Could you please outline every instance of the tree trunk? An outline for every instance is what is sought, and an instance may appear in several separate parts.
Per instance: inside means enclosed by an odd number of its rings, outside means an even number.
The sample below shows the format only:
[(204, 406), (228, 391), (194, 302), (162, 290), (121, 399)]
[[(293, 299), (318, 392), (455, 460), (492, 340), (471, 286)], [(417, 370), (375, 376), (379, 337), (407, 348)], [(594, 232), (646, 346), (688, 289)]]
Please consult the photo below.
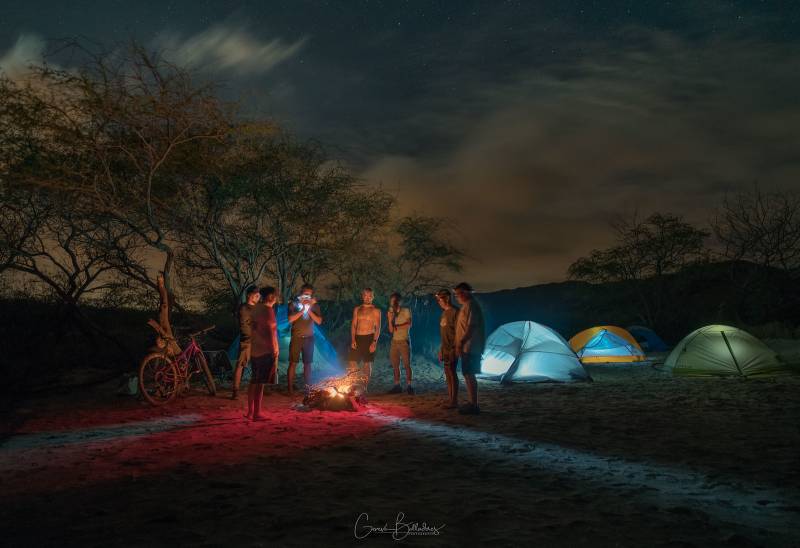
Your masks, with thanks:
[(172, 282), (172, 271), (174, 264), (174, 253), (170, 248), (164, 248), (166, 256), (163, 273), (158, 278), (159, 304), (159, 314), (158, 325), (161, 331), (160, 335), (164, 340), (168, 353), (174, 355), (180, 352), (180, 348), (175, 339), (170, 320), (171, 311), (174, 301), (174, 296)]

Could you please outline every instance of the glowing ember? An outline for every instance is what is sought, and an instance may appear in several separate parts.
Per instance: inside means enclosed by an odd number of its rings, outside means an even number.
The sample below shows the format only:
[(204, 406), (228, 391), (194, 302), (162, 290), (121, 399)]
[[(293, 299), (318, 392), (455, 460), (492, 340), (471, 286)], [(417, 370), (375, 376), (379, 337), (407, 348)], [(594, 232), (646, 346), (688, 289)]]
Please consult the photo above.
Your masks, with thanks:
[(325, 379), (310, 387), (308, 393), (303, 402), (303, 406), (325, 410), (338, 411), (344, 410), (355, 411), (367, 402), (362, 388), (365, 384), (365, 380), (359, 371), (349, 373), (343, 377)]

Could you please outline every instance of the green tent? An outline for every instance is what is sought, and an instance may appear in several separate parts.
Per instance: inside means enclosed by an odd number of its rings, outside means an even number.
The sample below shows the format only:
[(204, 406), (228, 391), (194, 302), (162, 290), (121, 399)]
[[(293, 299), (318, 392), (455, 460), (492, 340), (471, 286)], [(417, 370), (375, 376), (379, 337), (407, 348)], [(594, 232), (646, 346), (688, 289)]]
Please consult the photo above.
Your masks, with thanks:
[(673, 350), (666, 359), (665, 366), (671, 369), (674, 376), (760, 376), (786, 372), (788, 368), (768, 346), (750, 334), (738, 328), (722, 325), (709, 325), (696, 330), (685, 337)]

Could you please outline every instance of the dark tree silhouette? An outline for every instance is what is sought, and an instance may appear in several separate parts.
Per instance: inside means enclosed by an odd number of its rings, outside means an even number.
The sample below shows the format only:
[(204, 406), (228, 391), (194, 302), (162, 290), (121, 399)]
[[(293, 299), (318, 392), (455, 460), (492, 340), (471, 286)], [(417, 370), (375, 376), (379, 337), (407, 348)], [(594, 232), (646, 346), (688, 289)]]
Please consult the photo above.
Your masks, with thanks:
[[(176, 253), (172, 237), (173, 204), (182, 182), (196, 176), (192, 162), (205, 141), (222, 141), (229, 132), (232, 109), (218, 99), (212, 86), (194, 83), (188, 71), (171, 64), (137, 44), (108, 53), (88, 48), (79, 43), (65, 44), (77, 66), (75, 70), (60, 70), (45, 65), (34, 67), (27, 84), (17, 84), (4, 79), (0, 86), (0, 136), (0, 167), (3, 179), (13, 185), (50, 188), (77, 194), (90, 203), (94, 211), (114, 219), (131, 231), (156, 254), (161, 255), (164, 284), (172, 303), (174, 299), (173, 267)], [(120, 262), (140, 281), (157, 290), (156, 274), (131, 256)]]
[(605, 250), (593, 250), (588, 256), (576, 260), (568, 269), (569, 278), (594, 282), (607, 282), (624, 281), (633, 283), (639, 301), (641, 318), (648, 326), (659, 327), (665, 309), (673, 297), (666, 284), (667, 275), (675, 273), (706, 258), (704, 243), (709, 234), (684, 221), (682, 217), (668, 214), (656, 213), (643, 220), (636, 214), (626, 218), (620, 218), (612, 223), (616, 244)]
[[(719, 256), (730, 264), (730, 278), (739, 290), (720, 305), (722, 309), (732, 308), (733, 315), (740, 318), (747, 302), (754, 290), (776, 283), (776, 273), (796, 278), (800, 272), (800, 193), (788, 191), (764, 192), (757, 184), (748, 189), (726, 197), (710, 223), (720, 247)], [(759, 292), (757, 299), (762, 307), (772, 307), (778, 303), (765, 301), (765, 295), (772, 295), (772, 291)]]

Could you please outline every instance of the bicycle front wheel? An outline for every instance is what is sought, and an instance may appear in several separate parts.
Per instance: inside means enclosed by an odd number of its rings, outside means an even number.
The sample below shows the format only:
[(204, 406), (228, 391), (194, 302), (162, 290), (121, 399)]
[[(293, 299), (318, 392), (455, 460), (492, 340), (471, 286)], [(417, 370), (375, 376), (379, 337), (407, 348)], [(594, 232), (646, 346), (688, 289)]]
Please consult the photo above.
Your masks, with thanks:
[(198, 352), (194, 357), (195, 362), (200, 370), (209, 393), (212, 397), (216, 395), (216, 385), (204, 354), (202, 352)]
[(178, 385), (178, 372), (174, 362), (162, 353), (153, 353), (144, 358), (139, 369), (139, 390), (143, 397), (151, 404), (157, 406), (164, 405), (176, 397)]

